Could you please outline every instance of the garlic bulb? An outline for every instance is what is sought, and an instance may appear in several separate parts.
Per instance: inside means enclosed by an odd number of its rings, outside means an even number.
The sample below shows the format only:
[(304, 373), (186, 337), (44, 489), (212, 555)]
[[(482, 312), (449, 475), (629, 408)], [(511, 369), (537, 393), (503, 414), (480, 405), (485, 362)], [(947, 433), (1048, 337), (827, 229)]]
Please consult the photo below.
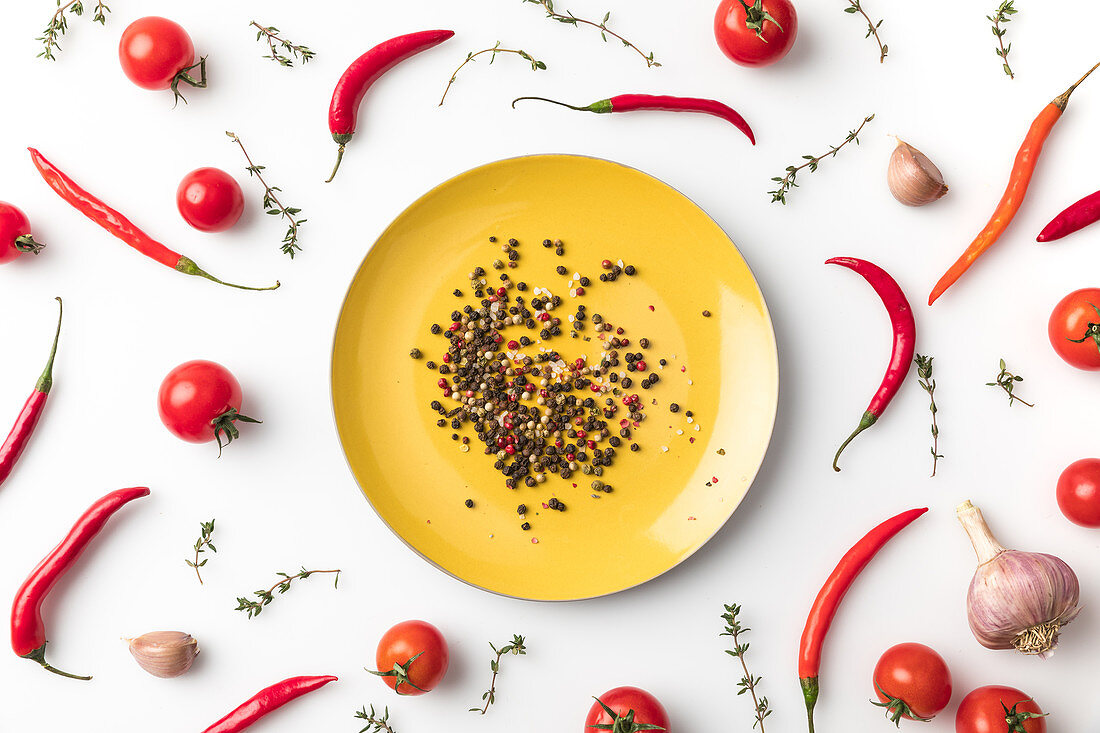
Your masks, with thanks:
[(948, 191), (941, 173), (935, 164), (920, 151), (898, 138), (897, 145), (890, 158), (887, 178), (890, 191), (897, 200), (903, 204), (916, 207), (930, 203), (944, 196)]
[(144, 670), (157, 677), (164, 678), (174, 678), (186, 673), (190, 668), (199, 652), (197, 641), (188, 634), (175, 631), (162, 631), (148, 633), (129, 641), (129, 649), (136, 661)]
[(971, 540), (979, 562), (968, 591), (968, 619), (973, 634), (982, 645), (991, 649), (1015, 649), (1029, 655), (1049, 656), (1057, 645), (1061, 628), (1071, 622), (1079, 612), (1079, 581), (1072, 569), (1060, 559), (1051, 555), (1004, 549), (993, 536), (980, 510), (968, 501), (956, 508), (957, 516)]

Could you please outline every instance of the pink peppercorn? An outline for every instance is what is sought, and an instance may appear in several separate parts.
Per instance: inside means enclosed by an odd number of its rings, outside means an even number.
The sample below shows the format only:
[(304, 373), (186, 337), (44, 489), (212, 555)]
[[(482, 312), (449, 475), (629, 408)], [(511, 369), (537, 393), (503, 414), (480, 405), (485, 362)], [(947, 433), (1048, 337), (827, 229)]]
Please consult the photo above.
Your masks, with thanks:
[(583, 287), (577, 287), (575, 290), (575, 295), (578, 296), (582, 296), (586, 293)]
[(646, 370), (647, 366), (646, 362), (643, 360), (635, 361), (635, 365), (638, 370), (642, 371)]
[(509, 349), (513, 350), (517, 350), (520, 346), (518, 342), (514, 340), (510, 340), (507, 345)]

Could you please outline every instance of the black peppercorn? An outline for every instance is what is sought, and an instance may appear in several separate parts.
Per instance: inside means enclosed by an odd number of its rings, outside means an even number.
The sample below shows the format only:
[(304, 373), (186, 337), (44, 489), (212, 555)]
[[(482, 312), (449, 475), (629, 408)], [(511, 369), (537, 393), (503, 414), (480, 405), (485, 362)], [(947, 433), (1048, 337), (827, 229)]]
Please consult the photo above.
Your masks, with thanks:
[(529, 531), (531, 527), (530, 523), (526, 522), (525, 522), (521, 525), (521, 529), (525, 531)]
[(469, 498), (465, 500), (465, 506), (468, 508), (473, 508), (474, 506), (474, 502), (473, 500)]
[(671, 413), (678, 413), (680, 410), (680, 406), (676, 403), (671, 403), (669, 407)]

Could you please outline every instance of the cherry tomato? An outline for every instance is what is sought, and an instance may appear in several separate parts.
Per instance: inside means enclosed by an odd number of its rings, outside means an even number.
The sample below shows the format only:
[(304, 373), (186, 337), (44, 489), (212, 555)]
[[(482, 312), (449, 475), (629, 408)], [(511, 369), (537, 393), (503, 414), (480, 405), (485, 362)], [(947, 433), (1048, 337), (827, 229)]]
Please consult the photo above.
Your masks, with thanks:
[[(758, 67), (773, 64), (787, 55), (796, 39), (798, 27), (797, 15), (790, 0), (763, 0), (758, 10), (753, 0), (722, 0), (715, 15), (714, 32), (719, 47), (728, 58), (741, 66)], [(760, 25), (759, 32), (749, 24)], [(747, 15), (746, 6), (750, 9)]]
[(395, 625), (382, 636), (376, 651), (377, 674), (392, 689), (400, 695), (416, 696), (424, 694), (435, 688), (446, 674), (449, 664), (449, 652), (447, 643), (441, 632), (434, 626), (424, 621), (410, 620)]
[(205, 232), (219, 232), (227, 230), (237, 223), (244, 211), (244, 197), (240, 186), (231, 175), (219, 169), (211, 167), (203, 167), (188, 173), (182, 180), (178, 188), (176, 197), (178, 210), (187, 223), (196, 229)]
[(1052, 346), (1059, 356), (1070, 365), (1083, 370), (1100, 370), (1100, 311), (1100, 288), (1085, 288), (1070, 293), (1055, 306), (1048, 323), (1048, 335)]
[(1003, 686), (985, 686), (972, 691), (962, 701), (957, 711), (955, 727), (956, 733), (1046, 733), (1046, 724), (1041, 709), (1024, 693), (1014, 688)]
[(0, 265), (13, 261), (23, 254), (28, 252), (36, 254), (42, 249), (43, 245), (35, 241), (30, 235), (30, 228), (29, 221), (23, 212), (11, 204), (0, 202)]
[(125, 75), (137, 86), (150, 90), (175, 89), (180, 80), (196, 86), (205, 86), (205, 70), (201, 81), (197, 81), (188, 76), (186, 72), (196, 65), (194, 44), (188, 34), (178, 23), (162, 17), (152, 16), (139, 19), (130, 24), (123, 33), (119, 45), (119, 59)]
[(896, 724), (901, 719), (928, 721), (944, 710), (950, 701), (952, 692), (951, 675), (944, 659), (930, 647), (917, 643), (903, 643), (894, 646), (883, 653), (874, 670), (873, 683), (875, 691), (880, 701), (879, 706), (886, 708), (887, 717)]
[[(617, 722), (621, 725), (614, 730), (671, 730), (667, 712), (661, 703), (652, 695), (646, 691), (636, 687), (625, 686), (612, 689), (599, 697), (593, 704), (586, 718), (584, 732), (591, 733), (597, 725), (613, 726)], [(610, 715), (605, 707), (615, 713)], [(635, 726), (650, 726), (640, 728)]]
[(1089, 458), (1079, 460), (1069, 465), (1060, 475), (1057, 485), (1057, 502), (1064, 516), (1072, 522), (1084, 527), (1100, 528), (1100, 459)]
[(239, 436), (235, 421), (260, 422), (239, 413), (242, 402), (242, 389), (236, 378), (224, 367), (211, 361), (195, 360), (177, 366), (163, 380), (158, 393), (158, 407), (161, 420), (171, 433), (187, 442), (204, 443), (217, 440), (220, 449)]

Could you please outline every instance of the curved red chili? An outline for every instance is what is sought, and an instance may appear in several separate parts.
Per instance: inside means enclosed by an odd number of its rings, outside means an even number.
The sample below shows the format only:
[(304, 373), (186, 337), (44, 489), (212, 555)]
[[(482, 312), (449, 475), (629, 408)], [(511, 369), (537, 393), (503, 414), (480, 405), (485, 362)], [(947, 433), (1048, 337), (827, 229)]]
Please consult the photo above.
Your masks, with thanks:
[(901, 513), (887, 520), (873, 529), (858, 542), (844, 555), (819, 592), (809, 613), (801, 639), (799, 650), (798, 670), (806, 706), (810, 733), (814, 733), (813, 711), (819, 695), (819, 672), (823, 643), (839, 605), (855, 580), (883, 546), (907, 526), (927, 512), (928, 508), (918, 508)]
[(14, 652), (19, 656), (36, 662), (49, 671), (70, 678), (88, 681), (91, 677), (79, 676), (58, 670), (45, 661), (46, 634), (41, 612), (42, 605), (55, 584), (78, 559), (91, 541), (102, 529), (111, 516), (130, 501), (149, 495), (149, 488), (136, 487), (111, 492), (97, 501), (80, 517), (66, 536), (35, 568), (16, 593), (11, 614), (11, 641)]
[(7, 479), (30, 439), (44, 409), (53, 381), (52, 372), (59, 339), (63, 308), (61, 298), (56, 298), (59, 304), (59, 312), (56, 332), (46, 366), (34, 388), (24, 405), (6, 439), (0, 447), (0, 485)]
[(837, 264), (853, 270), (865, 278), (881, 299), (889, 314), (893, 331), (893, 341), (891, 357), (884, 377), (855, 430), (841, 445), (834, 458), (833, 469), (839, 472), (838, 461), (842, 452), (858, 434), (875, 424), (904, 382), (913, 361), (916, 337), (916, 328), (912, 309), (899, 285), (886, 271), (868, 261), (846, 257), (828, 259), (825, 264)]
[(1037, 238), (1037, 242), (1046, 242), (1060, 239), (1093, 223), (1100, 220), (1100, 190), (1079, 200), (1058, 214), (1042, 231)]
[(440, 44), (454, 36), (454, 32), (450, 30), (429, 30), (395, 37), (376, 46), (357, 58), (346, 70), (336, 84), (331, 100), (329, 114), (329, 128), (334, 140), (339, 146), (337, 161), (328, 182), (333, 180), (341, 163), (345, 148), (356, 131), (357, 116), (362, 99), (371, 86), (384, 74), (399, 63), (417, 54)]
[(216, 283), (243, 290), (273, 290), (280, 286), (279, 282), (269, 287), (248, 287), (225, 282), (204, 271), (191, 259), (173, 251), (141, 230), (123, 215), (81, 187), (51, 163), (36, 149), (28, 148), (33, 162), (45, 182), (64, 200), (101, 227), (139, 252), (164, 265), (184, 274), (202, 277)]
[(754, 146), (755, 138), (753, 131), (742, 116), (726, 104), (710, 99), (661, 95), (623, 94), (598, 101), (586, 106), (576, 106), (543, 97), (530, 96), (520, 97), (512, 102), (513, 109), (516, 102), (524, 100), (534, 100), (547, 102), (578, 111), (585, 111), (601, 114), (617, 112), (644, 111), (684, 111), (708, 114), (728, 121), (745, 134)]
[(287, 679), (264, 689), (224, 717), (206, 729), (202, 733), (236, 733), (247, 728), (264, 716), (299, 697), (338, 679), (334, 676), (300, 676)]

